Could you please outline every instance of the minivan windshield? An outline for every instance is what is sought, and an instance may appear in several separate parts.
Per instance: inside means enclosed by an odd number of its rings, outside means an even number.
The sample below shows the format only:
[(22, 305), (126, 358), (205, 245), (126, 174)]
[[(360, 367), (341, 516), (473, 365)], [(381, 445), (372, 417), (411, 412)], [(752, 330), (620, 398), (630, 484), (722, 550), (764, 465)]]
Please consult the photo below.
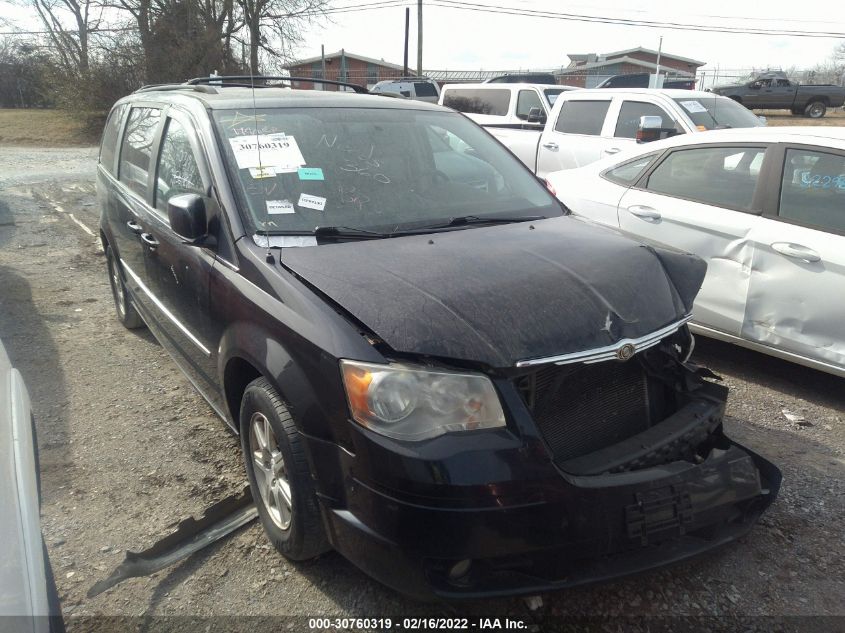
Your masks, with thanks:
[(763, 126), (764, 124), (760, 119), (745, 107), (730, 99), (715, 95), (711, 97), (683, 97), (674, 99), (683, 109), (695, 126), (700, 129), (745, 128)]
[(388, 232), (413, 229), (466, 216), (478, 218), (532, 218), (563, 215), (563, 208), (522, 164), (482, 129), (458, 113), (402, 109), (366, 108), (252, 108), (213, 112), (223, 151), (242, 207), (257, 232), (274, 234), (312, 234), (315, 228), (332, 226)]

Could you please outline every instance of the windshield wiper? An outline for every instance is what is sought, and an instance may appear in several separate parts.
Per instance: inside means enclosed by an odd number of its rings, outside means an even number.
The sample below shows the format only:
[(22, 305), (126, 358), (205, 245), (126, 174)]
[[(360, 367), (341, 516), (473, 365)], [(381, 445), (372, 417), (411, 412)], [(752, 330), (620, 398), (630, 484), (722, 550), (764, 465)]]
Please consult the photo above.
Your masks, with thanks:
[(452, 217), (449, 221), (405, 229), (397, 229), (390, 232), (381, 232), (345, 226), (322, 226), (315, 228), (313, 234), (316, 238), (331, 239), (382, 239), (402, 236), (423, 234), (435, 231), (441, 231), (456, 227), (478, 224), (499, 224), (541, 220), (547, 217), (541, 215), (527, 216), (493, 217), (486, 217), (471, 215)]
[(344, 226), (319, 226), (314, 229), (313, 235), (318, 238), (337, 238), (342, 239), (346, 238), (363, 239), (379, 239), (391, 237), (391, 234)]
[(417, 228), (422, 230), (453, 227), (478, 224), (499, 224), (541, 220), (547, 217), (541, 215), (527, 216), (508, 216), (488, 217), (472, 215), (452, 217), (448, 222), (429, 225)]

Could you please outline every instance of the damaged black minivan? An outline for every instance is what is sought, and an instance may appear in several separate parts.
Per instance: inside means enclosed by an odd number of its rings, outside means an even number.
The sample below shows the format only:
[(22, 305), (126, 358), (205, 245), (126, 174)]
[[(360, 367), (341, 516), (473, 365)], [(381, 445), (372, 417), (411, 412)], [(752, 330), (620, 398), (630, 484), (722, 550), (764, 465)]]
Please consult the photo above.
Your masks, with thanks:
[(722, 425), (727, 390), (688, 360), (694, 343), (686, 325), (706, 267), (697, 257), (647, 246), (574, 218), (507, 149), (469, 119), (439, 106), (362, 94), (297, 90), (217, 80), (143, 89), (114, 105), (102, 141), (97, 180), (102, 240), (118, 317), (129, 329), (146, 324), (241, 442), (247, 475), (265, 532), (283, 555), (302, 561), (333, 547), (377, 580), (419, 599), (532, 593), (606, 579), (684, 559), (739, 538), (774, 499), (781, 481), (777, 467), (726, 437)]

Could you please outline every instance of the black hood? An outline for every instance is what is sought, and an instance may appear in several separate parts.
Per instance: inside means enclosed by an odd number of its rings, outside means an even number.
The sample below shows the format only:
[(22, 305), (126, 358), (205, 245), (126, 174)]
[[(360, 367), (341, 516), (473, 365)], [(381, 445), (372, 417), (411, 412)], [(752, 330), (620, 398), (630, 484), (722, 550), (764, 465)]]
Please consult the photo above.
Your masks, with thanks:
[(541, 221), (461, 230), (437, 234), (283, 249), (281, 263), (336, 302), (396, 351), (484, 363), (494, 367), (512, 367), (520, 360), (552, 356), (607, 346), (623, 338), (638, 338), (668, 325), (688, 314), (705, 275), (706, 263), (694, 256), (645, 246), (615, 233), (568, 216)]

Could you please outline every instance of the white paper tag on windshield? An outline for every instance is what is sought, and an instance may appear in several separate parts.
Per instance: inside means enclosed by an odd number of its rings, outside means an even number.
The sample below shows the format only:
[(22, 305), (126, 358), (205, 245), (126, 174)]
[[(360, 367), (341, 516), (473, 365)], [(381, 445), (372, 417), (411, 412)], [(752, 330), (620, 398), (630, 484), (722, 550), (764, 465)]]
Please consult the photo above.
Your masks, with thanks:
[(228, 139), (236, 159), (239, 169), (255, 168), (264, 166), (276, 168), (276, 172), (296, 169), (306, 164), (295, 139), (282, 133), (268, 134), (241, 136)]
[(706, 108), (699, 102), (694, 100), (688, 101), (680, 101), (681, 105), (690, 113), (697, 113), (706, 112)]
[(326, 198), (311, 195), (302, 193), (297, 203), (299, 207), (307, 208), (322, 211), (325, 209), (326, 203)]
[(295, 213), (294, 205), (288, 200), (270, 200), (266, 201), (267, 214), (291, 214)]

